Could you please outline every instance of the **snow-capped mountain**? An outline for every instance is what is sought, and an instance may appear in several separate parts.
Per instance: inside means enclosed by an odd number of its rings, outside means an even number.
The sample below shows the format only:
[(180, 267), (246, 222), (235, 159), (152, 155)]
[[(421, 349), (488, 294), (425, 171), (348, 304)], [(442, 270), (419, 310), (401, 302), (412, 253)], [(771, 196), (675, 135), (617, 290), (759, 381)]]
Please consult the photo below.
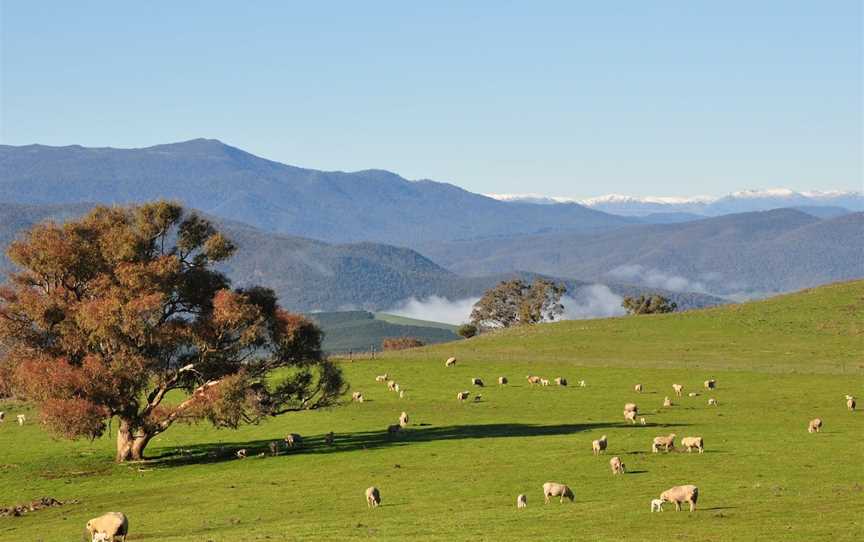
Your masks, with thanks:
[(759, 190), (747, 190), (735, 192), (724, 196), (635, 196), (612, 194), (588, 198), (577, 198), (531, 194), (486, 194), (486, 196), (505, 201), (515, 201), (545, 204), (576, 203), (593, 209), (624, 216), (645, 216), (658, 213), (685, 213), (706, 216), (717, 216), (725, 214), (795, 207), (843, 208), (852, 211), (864, 211), (864, 193), (853, 191), (805, 191), (799, 192), (784, 188)]

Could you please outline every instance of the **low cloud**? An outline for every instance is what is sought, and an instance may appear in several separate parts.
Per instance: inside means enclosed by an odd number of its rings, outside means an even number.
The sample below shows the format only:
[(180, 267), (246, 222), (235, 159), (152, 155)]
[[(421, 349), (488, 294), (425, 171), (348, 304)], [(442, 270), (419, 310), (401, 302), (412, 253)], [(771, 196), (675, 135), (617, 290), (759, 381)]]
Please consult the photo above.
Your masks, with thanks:
[(708, 289), (702, 281), (694, 281), (682, 276), (673, 274), (654, 268), (647, 268), (641, 265), (635, 264), (616, 267), (607, 273), (610, 277), (635, 284), (664, 289), (676, 292), (687, 292), (708, 293)]
[(458, 325), (469, 321), (470, 315), (474, 304), (479, 301), (479, 297), (453, 300), (437, 296), (432, 296), (422, 299), (410, 298), (401, 302), (395, 307), (383, 312), (411, 318)]
[(610, 317), (623, 315), (625, 311), (621, 305), (624, 298), (615, 294), (605, 285), (596, 284), (577, 289), (572, 295), (561, 298), (565, 309), (562, 318), (568, 320), (573, 320)]

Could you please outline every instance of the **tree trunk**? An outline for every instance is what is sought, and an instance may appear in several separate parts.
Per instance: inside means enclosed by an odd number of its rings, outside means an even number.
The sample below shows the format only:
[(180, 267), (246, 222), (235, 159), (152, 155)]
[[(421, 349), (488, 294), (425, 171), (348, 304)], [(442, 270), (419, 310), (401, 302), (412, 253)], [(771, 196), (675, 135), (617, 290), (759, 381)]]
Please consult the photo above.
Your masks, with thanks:
[(135, 424), (130, 419), (121, 418), (118, 429), (117, 435), (116, 462), (120, 463), (131, 460), (135, 461), (143, 459), (144, 450), (154, 435), (146, 432)]

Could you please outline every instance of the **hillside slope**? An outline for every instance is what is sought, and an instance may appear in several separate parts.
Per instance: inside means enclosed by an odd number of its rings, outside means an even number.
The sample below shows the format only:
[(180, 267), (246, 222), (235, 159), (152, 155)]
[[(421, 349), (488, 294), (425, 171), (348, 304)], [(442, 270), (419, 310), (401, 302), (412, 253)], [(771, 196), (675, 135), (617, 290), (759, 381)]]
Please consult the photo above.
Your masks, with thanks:
[(421, 252), (445, 267), (459, 274), (480, 274), (518, 269), (559, 276), (568, 276), (641, 284), (672, 284), (673, 277), (680, 277), (679, 283), (689, 289), (699, 289), (719, 294), (776, 292), (790, 291), (841, 280), (864, 278), (864, 213), (856, 213), (823, 220), (797, 210), (781, 209), (772, 211), (737, 214), (678, 224), (632, 226), (597, 235), (554, 234), (427, 244), (419, 248)]
[(413, 350), (398, 356), (439, 361), (451, 356), (468, 360), (554, 360), (572, 362), (588, 366), (652, 367), (726, 369), (782, 372), (864, 374), (864, 280), (834, 284), (760, 301), (666, 315), (627, 317), (585, 321), (569, 321), (505, 330), (450, 344)]
[(33, 204), (78, 203), (82, 202), (119, 203), (139, 202), (160, 198), (176, 199), (205, 212), (250, 224), (264, 230), (335, 242), (377, 241), (409, 247), (424, 241), (551, 231), (598, 231), (634, 222), (630, 220), (573, 204), (550, 207), (529, 204), (501, 202), (448, 184), (426, 180), (411, 182), (389, 171), (329, 172), (299, 168), (261, 158), (215, 140), (197, 140), (138, 149), (32, 146), (0, 146), (0, 202)]
[(343, 311), (335, 312), (312, 313), (308, 315), (315, 320), (324, 332), (323, 349), (329, 353), (345, 353), (349, 351), (366, 353), (373, 349), (377, 352), (382, 352), (382, 341), (387, 338), (406, 337), (416, 338), (427, 344), (432, 344), (453, 341), (459, 339), (452, 326), (431, 322), (407, 319), (411, 323), (400, 323), (398, 317), (390, 319), (387, 315), (383, 316), (366, 311)]

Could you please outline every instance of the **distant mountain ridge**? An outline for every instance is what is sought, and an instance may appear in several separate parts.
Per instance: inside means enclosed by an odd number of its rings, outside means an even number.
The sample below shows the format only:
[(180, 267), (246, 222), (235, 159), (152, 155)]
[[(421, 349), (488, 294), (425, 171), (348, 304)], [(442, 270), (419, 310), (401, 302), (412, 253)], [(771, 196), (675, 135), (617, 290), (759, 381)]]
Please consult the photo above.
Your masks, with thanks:
[(522, 269), (538, 273), (644, 285), (663, 285), (667, 288), (709, 292), (720, 295), (742, 294), (763, 295), (768, 293), (789, 291), (842, 280), (864, 278), (864, 213), (853, 213), (822, 220), (812, 215), (791, 209), (734, 214), (677, 224), (633, 226), (595, 235), (555, 234), (434, 243), (420, 247), (420, 251), (450, 270), (466, 275)]
[(552, 197), (535, 194), (486, 194), (502, 201), (548, 204), (575, 203), (590, 208), (621, 216), (644, 217), (654, 214), (686, 213), (706, 217), (754, 211), (762, 211), (783, 208), (826, 208), (845, 209), (849, 212), (864, 211), (864, 193), (853, 191), (808, 191), (798, 192), (783, 188), (774, 189), (737, 191), (724, 196), (707, 196), (677, 197), (635, 196), (612, 194), (584, 199), (561, 197)]
[(255, 226), (262, 230), (338, 243), (372, 241), (411, 247), (426, 241), (564, 231), (584, 232), (603, 231), (630, 224), (633, 220), (572, 204), (551, 208), (528, 204), (503, 202), (464, 190), (454, 185), (426, 180), (410, 181), (385, 170), (366, 170), (352, 173), (306, 169), (267, 160), (215, 140), (200, 139), (139, 149), (30, 146), (0, 146), (0, 202), (25, 204), (106, 203), (129, 203), (165, 198), (177, 200), (202, 211)]

